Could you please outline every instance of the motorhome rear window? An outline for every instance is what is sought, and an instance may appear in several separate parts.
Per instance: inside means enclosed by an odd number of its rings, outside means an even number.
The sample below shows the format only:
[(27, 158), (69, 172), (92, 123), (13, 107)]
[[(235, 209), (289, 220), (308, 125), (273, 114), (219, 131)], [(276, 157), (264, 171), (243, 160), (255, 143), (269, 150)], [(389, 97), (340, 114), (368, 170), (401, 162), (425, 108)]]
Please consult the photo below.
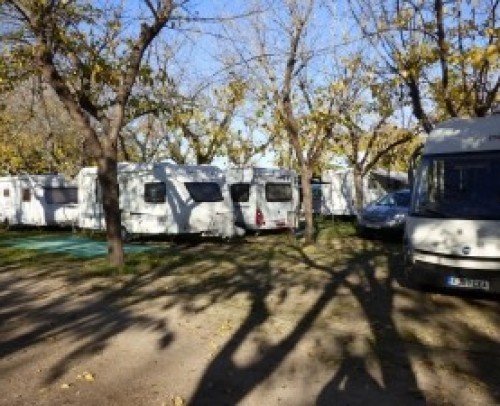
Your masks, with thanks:
[(145, 202), (150, 203), (165, 203), (166, 199), (166, 184), (163, 182), (157, 182), (153, 183), (146, 183), (144, 186), (144, 198)]
[(22, 190), (22, 201), (25, 202), (30, 202), (31, 200), (31, 193), (30, 189), (24, 188)]
[(267, 183), (265, 187), (266, 200), (269, 202), (290, 202), (292, 199), (292, 188), (290, 183)]
[(57, 187), (55, 188), (45, 188), (44, 193), (45, 201), (49, 204), (74, 204), (78, 203), (78, 189), (75, 187)]
[(233, 202), (247, 202), (249, 201), (250, 193), (250, 184), (246, 183), (236, 183), (238, 184), (233, 184), (230, 186), (230, 190), (231, 196)]
[(185, 185), (192, 199), (196, 202), (214, 202), (223, 201), (223, 198), (220, 186), (214, 182), (186, 182)]

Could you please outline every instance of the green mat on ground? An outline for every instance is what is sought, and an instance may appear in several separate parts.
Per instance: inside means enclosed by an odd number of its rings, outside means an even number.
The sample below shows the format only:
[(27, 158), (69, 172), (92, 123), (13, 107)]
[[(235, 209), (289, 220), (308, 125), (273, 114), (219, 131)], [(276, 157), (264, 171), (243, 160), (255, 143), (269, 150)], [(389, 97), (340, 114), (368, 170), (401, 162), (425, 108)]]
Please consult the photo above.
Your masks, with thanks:
[[(107, 243), (104, 241), (97, 241), (89, 238), (78, 236), (67, 236), (40, 236), (21, 238), (16, 238), (0, 241), (0, 245), (20, 249), (37, 250), (48, 253), (53, 253), (68, 254), (76, 257), (87, 258), (92, 258), (107, 255)], [(124, 247), (125, 253), (139, 253), (149, 251), (153, 249), (153, 247), (126, 244)]]

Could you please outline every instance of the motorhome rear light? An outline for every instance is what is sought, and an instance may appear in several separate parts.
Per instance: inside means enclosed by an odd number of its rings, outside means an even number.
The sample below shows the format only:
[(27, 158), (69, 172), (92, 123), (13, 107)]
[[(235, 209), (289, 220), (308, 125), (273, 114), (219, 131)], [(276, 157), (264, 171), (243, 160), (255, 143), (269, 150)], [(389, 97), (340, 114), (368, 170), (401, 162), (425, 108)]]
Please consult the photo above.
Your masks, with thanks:
[(264, 216), (260, 208), (257, 208), (256, 210), (255, 219), (256, 225), (260, 227), (261, 226), (265, 225)]

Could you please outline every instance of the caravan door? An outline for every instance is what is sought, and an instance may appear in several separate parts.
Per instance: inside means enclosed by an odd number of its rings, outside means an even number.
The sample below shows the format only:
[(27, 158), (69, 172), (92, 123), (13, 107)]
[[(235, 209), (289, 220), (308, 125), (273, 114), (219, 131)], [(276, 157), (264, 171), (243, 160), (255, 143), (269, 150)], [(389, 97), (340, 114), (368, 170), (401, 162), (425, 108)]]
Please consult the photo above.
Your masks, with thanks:
[(13, 185), (8, 182), (4, 182), (0, 187), (0, 222), (8, 224), (14, 224), (17, 222), (15, 216), (16, 212), (15, 195), (15, 191)]
[(23, 225), (37, 225), (35, 216), (34, 203), (36, 198), (34, 189), (29, 187), (29, 184), (23, 182), (21, 184), (20, 205), (20, 219), (19, 223)]

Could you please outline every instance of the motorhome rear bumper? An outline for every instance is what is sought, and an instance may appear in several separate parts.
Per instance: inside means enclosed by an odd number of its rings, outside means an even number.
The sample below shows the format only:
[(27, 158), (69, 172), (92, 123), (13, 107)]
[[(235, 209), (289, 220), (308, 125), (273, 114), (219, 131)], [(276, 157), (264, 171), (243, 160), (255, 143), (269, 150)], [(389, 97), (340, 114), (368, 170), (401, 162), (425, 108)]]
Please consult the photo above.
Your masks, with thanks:
[[(472, 269), (467, 269), (447, 266), (419, 261), (416, 261), (412, 264), (407, 265), (407, 273), (411, 281), (419, 285), (433, 286), (447, 288), (455, 288), (467, 290), (474, 290), (485, 291), (493, 293), (500, 293), (500, 267), (498, 270)], [(468, 287), (456, 287), (450, 285), (450, 278), (458, 278), (462, 280), (473, 281), (488, 281), (488, 286), (487, 290), (480, 282), (478, 286)]]

